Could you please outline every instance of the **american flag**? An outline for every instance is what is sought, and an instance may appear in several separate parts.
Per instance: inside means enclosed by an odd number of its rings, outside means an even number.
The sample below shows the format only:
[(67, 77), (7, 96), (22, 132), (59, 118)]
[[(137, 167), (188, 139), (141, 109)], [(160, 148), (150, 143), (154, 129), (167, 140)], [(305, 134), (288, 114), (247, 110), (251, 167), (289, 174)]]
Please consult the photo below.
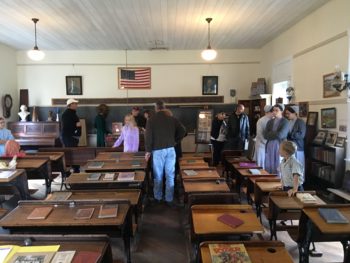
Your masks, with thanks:
[(151, 68), (147, 67), (143, 68), (139, 67), (141, 68), (119, 68), (119, 88), (124, 89), (150, 89), (151, 87)]

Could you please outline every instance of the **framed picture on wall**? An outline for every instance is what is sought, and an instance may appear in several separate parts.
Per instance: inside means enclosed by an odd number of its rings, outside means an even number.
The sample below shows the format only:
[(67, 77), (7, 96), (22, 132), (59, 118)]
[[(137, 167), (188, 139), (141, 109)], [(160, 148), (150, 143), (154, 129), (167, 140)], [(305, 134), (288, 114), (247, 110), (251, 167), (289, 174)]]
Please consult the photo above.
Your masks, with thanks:
[(309, 106), (308, 102), (299, 102), (299, 117), (307, 117), (308, 115), (308, 110)]
[(69, 95), (82, 95), (82, 76), (66, 76), (66, 94)]
[(333, 81), (336, 75), (335, 73), (331, 73), (329, 74), (323, 75), (323, 97), (325, 98), (329, 97), (333, 97), (340, 96), (340, 92), (339, 92), (334, 88), (332, 86)]
[(202, 95), (217, 95), (218, 93), (218, 76), (203, 76), (202, 81)]
[(326, 109), (321, 109), (321, 127), (324, 128), (336, 128), (336, 108), (324, 108)]
[(307, 120), (306, 124), (310, 126), (315, 126), (317, 125), (318, 113), (319, 112), (308, 112), (307, 119)]

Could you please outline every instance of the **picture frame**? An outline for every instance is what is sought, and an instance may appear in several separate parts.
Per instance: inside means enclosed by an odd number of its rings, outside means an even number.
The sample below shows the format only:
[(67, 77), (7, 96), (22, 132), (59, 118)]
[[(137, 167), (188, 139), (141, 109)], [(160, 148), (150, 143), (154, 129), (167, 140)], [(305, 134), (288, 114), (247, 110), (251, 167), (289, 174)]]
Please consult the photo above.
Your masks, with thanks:
[(66, 76), (66, 95), (82, 95), (82, 76)]
[(218, 76), (203, 76), (202, 79), (202, 95), (218, 95)]
[(299, 102), (299, 117), (303, 118), (308, 116), (309, 107), (309, 103), (307, 102)]
[(328, 132), (326, 138), (325, 145), (330, 146), (334, 146), (336, 142), (338, 133), (336, 132)]
[(315, 126), (317, 125), (318, 113), (319, 112), (308, 112), (307, 119), (306, 125), (307, 124), (309, 126)]
[(333, 81), (336, 75), (336, 73), (331, 73), (323, 75), (323, 97), (326, 98), (331, 97), (335, 97), (340, 96), (340, 92), (338, 91), (334, 88), (332, 86)]
[(317, 136), (314, 138), (313, 143), (321, 145), (323, 144), (325, 140), (327, 135), (327, 131), (321, 130), (319, 132), (318, 130)]
[(321, 127), (324, 128), (336, 128), (336, 108), (323, 108), (325, 109), (321, 109)]
[(335, 145), (337, 147), (344, 147), (345, 145), (346, 138), (344, 137), (337, 137), (337, 139)]

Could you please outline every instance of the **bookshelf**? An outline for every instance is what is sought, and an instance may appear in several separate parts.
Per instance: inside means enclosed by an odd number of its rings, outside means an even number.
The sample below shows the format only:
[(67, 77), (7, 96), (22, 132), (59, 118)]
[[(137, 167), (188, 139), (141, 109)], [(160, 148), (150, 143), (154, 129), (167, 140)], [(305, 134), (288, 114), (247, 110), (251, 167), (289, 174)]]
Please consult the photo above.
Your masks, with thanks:
[(308, 146), (308, 154), (307, 163), (308, 167), (306, 180), (308, 185), (313, 188), (317, 186), (321, 186), (321, 188), (326, 188), (328, 187), (337, 188), (341, 187), (345, 170), (345, 150), (343, 147), (339, 147), (313, 144), (313, 143)]

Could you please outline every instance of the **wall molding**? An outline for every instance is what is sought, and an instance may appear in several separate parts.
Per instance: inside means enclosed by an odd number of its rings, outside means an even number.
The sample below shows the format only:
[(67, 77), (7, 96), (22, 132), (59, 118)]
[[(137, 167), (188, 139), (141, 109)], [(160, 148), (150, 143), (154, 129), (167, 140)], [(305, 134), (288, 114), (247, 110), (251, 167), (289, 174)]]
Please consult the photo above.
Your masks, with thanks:
[[(161, 100), (169, 104), (185, 104), (192, 103), (196, 104), (201, 103), (199, 104), (216, 103), (224, 103), (224, 96), (198, 96), (196, 97), (142, 97), (120, 98), (77, 98), (80, 105), (96, 105), (104, 103), (105, 104), (143, 104), (141, 105), (148, 104), (154, 104), (156, 101)], [(67, 98), (51, 98), (51, 102), (53, 106), (66, 105)]]
[(347, 103), (347, 99), (345, 98), (338, 98), (336, 99), (326, 99), (322, 100), (308, 101), (309, 105), (323, 105), (334, 104), (332, 105), (339, 104), (345, 104)]

